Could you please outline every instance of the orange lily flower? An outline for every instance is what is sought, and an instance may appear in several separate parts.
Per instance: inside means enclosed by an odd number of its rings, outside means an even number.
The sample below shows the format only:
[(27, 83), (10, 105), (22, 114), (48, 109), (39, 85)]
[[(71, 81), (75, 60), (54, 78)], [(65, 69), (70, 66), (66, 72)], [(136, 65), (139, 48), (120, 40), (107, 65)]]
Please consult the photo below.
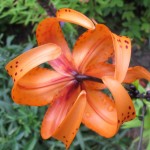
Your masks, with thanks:
[[(36, 35), (39, 47), (34, 48), (22, 54), (7, 64), (6, 69), (11, 77), (13, 78), (14, 84), (12, 91), (12, 98), (16, 103), (24, 105), (37, 106), (50, 105), (44, 117), (41, 128), (41, 135), (43, 139), (47, 139), (53, 137), (63, 142), (67, 148), (69, 147), (76, 134), (81, 122), (94, 131), (103, 136), (109, 138), (115, 135), (121, 125), (125, 122), (135, 118), (135, 110), (131, 99), (127, 92), (121, 84), (122, 82), (130, 83), (137, 79), (142, 78), (150, 79), (150, 73), (145, 69), (141, 67), (128, 68), (130, 60), (131, 50), (131, 43), (129, 38), (122, 36), (122, 37), (114, 34), (103, 24), (95, 24), (88, 18), (82, 14), (72, 9), (65, 8), (58, 11), (55, 18), (47, 18), (40, 23), (37, 28)], [(87, 31), (80, 36), (75, 44), (72, 54), (70, 51), (64, 37), (59, 24), (59, 21), (64, 21), (74, 23), (82, 26), (88, 29)], [(112, 94), (113, 98), (109, 97), (100, 90), (107, 87)], [(53, 69), (42, 68), (39, 65), (46, 62), (49, 63)], [(113, 59), (113, 63), (108, 63), (111, 57)]]

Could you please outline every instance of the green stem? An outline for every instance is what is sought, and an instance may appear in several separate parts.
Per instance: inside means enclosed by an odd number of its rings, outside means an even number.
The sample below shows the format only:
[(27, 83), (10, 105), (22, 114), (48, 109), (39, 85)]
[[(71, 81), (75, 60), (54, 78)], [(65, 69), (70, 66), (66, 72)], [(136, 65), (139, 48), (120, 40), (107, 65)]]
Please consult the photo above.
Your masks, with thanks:
[(146, 110), (146, 106), (143, 102), (142, 115), (142, 123), (140, 129), (140, 137), (137, 150), (142, 150), (142, 142), (143, 138), (144, 124), (144, 117)]

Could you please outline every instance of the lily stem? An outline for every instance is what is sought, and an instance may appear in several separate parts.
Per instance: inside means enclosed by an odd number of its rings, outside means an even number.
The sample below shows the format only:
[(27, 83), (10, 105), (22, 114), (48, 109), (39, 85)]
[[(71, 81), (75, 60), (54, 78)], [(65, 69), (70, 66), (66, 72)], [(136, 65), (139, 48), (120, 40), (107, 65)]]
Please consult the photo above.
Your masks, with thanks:
[(143, 102), (142, 114), (141, 118), (142, 116), (142, 121), (140, 129), (140, 137), (137, 150), (142, 150), (142, 143), (143, 137), (144, 123), (144, 117), (146, 110), (146, 106)]

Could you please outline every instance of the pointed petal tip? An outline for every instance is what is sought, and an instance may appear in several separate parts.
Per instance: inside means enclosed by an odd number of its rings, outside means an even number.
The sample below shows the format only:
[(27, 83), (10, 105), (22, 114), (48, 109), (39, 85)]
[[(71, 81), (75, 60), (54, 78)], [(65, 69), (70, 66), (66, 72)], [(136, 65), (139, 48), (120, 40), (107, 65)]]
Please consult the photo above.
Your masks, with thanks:
[(80, 25), (88, 29), (93, 30), (95, 29), (95, 26), (93, 22), (87, 17), (81, 13), (72, 9), (67, 8), (63, 8), (59, 10), (58, 10), (56, 14), (57, 18), (60, 20), (69, 22), (74, 23), (78, 25)]
[(35, 67), (45, 62), (57, 59), (61, 54), (61, 48), (55, 44), (51, 43), (49, 43), (31, 49), (27, 51), (15, 58), (9, 62), (8, 63), (5, 68), (10, 76), (13, 78), (15, 84), (16, 82), (28, 72)]

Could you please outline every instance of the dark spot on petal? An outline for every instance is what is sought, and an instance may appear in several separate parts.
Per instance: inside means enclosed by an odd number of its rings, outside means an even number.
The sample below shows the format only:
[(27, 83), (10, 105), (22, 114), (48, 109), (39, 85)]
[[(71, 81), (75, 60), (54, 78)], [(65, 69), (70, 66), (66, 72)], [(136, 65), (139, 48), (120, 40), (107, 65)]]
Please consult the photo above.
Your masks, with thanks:
[(16, 77), (17, 73), (17, 71), (15, 74)]
[(63, 138), (66, 138), (64, 135)]
[(66, 144), (68, 141), (69, 140), (66, 140)]
[(13, 68), (13, 66), (10, 66), (10, 68)]
[(118, 120), (118, 123), (120, 123), (120, 120)]
[(16, 65), (17, 64), (20, 62), (16, 61)]
[(67, 9), (65, 9), (65, 12), (67, 12)]
[(130, 114), (130, 112), (127, 113)]
[(128, 114), (127, 118), (131, 117), (129, 116)]
[(124, 115), (122, 112), (122, 117)]
[(20, 72), (24, 71), (22, 70), (24, 69), (20, 69)]
[(125, 42), (126, 44), (130, 44), (129, 43), (126, 39)]
[(131, 106), (129, 106), (130, 111), (131, 110)]
[(121, 42), (121, 40), (119, 39), (116, 40), (119, 42)]
[(128, 49), (128, 46), (126, 44), (126, 49)]
[(135, 115), (135, 112), (133, 112), (132, 115)]
[(14, 66), (17, 68), (18, 66), (19, 65)]

